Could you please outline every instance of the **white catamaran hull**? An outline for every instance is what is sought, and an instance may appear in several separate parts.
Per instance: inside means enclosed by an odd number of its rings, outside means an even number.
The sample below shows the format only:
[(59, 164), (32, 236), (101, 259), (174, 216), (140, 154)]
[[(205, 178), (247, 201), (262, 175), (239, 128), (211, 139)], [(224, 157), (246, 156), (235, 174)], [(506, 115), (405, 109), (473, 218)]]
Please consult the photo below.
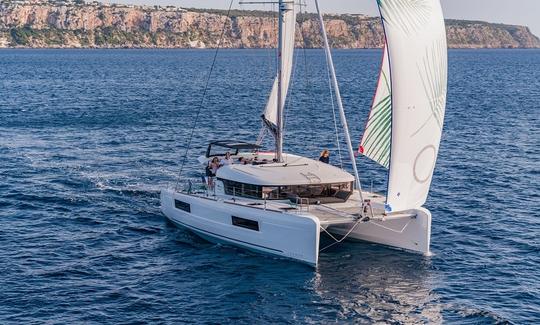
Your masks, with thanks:
[(366, 221), (354, 220), (353, 216), (349, 217), (330, 215), (327, 207), (312, 206), (308, 212), (287, 213), (274, 207), (266, 208), (260, 203), (253, 202), (255, 205), (230, 199), (180, 193), (173, 190), (162, 190), (161, 195), (161, 209), (168, 219), (176, 225), (190, 230), (211, 242), (236, 246), (253, 251), (265, 253), (300, 261), (314, 266), (318, 263), (320, 232), (325, 231), (331, 234), (337, 239), (347, 235), (347, 239), (360, 240), (429, 255), (431, 225), (431, 213), (423, 208), (383, 217), (370, 218)]
[[(301, 261), (315, 266), (318, 261), (320, 226), (318, 219), (308, 215), (290, 214), (254, 206), (248, 207), (236, 204), (232, 202), (179, 193), (169, 190), (162, 190), (161, 195), (161, 209), (168, 219), (176, 225), (189, 229), (211, 242), (233, 245), (253, 251), (266, 253)], [(232, 218), (236, 218), (241, 221), (234, 224)], [(251, 221), (246, 224), (245, 220)]]
[[(373, 219), (356, 227), (349, 235), (348, 238), (375, 243), (429, 255), (430, 251), (431, 225), (431, 213), (426, 208), (421, 208), (394, 215), (389, 215), (380, 220)], [(328, 228), (328, 231), (335, 234), (344, 235), (349, 232), (350, 228), (345, 225), (337, 225)]]

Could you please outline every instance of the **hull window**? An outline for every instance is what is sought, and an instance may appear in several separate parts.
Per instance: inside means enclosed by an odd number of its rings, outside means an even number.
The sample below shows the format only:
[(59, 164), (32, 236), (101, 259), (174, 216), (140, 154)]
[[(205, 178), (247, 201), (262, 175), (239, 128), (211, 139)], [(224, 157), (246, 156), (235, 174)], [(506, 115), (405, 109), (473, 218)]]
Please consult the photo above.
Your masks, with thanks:
[(191, 212), (190, 204), (188, 203), (177, 200), (175, 200), (174, 203), (175, 203), (175, 207), (178, 209), (185, 211), (189, 213)]
[(242, 218), (234, 216), (232, 216), (232, 224), (236, 226), (256, 231), (259, 231), (259, 223), (256, 221)]

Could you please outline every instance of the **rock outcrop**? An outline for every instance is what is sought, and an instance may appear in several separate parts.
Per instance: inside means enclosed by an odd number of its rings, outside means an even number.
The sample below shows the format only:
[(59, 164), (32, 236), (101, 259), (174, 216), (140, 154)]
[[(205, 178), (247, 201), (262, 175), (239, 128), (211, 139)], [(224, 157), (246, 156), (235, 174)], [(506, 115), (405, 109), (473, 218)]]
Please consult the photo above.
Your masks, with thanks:
[[(102, 48), (134, 47), (141, 48), (212, 48), (217, 46), (224, 30), (221, 46), (227, 48), (266, 48), (275, 46), (277, 35), (275, 14), (271, 12), (255, 11), (232, 11), (229, 18), (223, 11), (216, 10), (184, 9), (175, 7), (112, 5), (102, 4), (97, 2), (85, 3), (81, 0), (73, 1), (11, 0), (0, 0), (0, 47), (15, 47)], [(471, 21), (447, 20), (448, 43), (450, 48), (540, 48), (540, 41), (527, 27)], [(330, 40), (333, 46), (339, 48), (374, 48), (381, 47), (383, 42), (383, 31), (378, 18), (361, 15), (327, 15), (325, 19)], [(312, 48), (322, 46), (317, 18), (309, 13), (298, 17), (299, 28), (297, 36), (298, 45)]]

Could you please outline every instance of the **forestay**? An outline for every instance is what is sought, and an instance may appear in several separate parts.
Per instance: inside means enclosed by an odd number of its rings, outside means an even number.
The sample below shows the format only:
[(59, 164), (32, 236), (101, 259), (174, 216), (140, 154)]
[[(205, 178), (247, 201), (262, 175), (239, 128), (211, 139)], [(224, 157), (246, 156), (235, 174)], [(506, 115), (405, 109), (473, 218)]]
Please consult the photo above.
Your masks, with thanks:
[[(285, 3), (286, 9), (283, 18), (283, 28), (282, 51), (281, 57), (282, 63), (282, 73), (283, 77), (282, 84), (282, 107), (284, 106), (286, 99), (292, 72), (295, 43), (296, 15), (295, 6), (290, 3)], [(275, 78), (272, 90), (267, 103), (266, 108), (262, 117), (266, 125), (274, 135), (277, 127), (278, 76)]]
[[(439, 0), (378, 0), (386, 37), (388, 60), (388, 71), (383, 67), (383, 75), (390, 74), (391, 131), (389, 161), (389, 175), (387, 199), (387, 208), (391, 211), (400, 211), (421, 207), (425, 202), (428, 194), (439, 149), (445, 112), (447, 87), (447, 43), (443, 15)], [(367, 155), (385, 166), (386, 161), (384, 151), (387, 131), (383, 128), (377, 129), (375, 123), (377, 119), (375, 115), (368, 124), (368, 133), (363, 145)], [(378, 92), (381, 98), (376, 98), (372, 115), (384, 114), (385, 97), (388, 87), (380, 81)], [(376, 138), (380, 137), (379, 142), (370, 142), (370, 133)], [(389, 122), (384, 120), (376, 125), (385, 125)]]

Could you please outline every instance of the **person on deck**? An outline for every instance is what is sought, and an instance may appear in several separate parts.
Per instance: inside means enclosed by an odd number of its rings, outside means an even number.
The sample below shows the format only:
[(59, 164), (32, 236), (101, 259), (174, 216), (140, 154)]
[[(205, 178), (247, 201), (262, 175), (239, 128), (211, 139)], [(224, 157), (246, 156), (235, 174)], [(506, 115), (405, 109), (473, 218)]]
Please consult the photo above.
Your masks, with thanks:
[(220, 164), (222, 166), (230, 165), (234, 163), (234, 161), (231, 157), (231, 154), (228, 152), (227, 152), (224, 158), (221, 159)]
[(218, 157), (214, 157), (210, 163), (210, 168), (212, 172), (212, 176), (214, 176), (215, 178), (218, 168), (219, 170), (220, 165), (220, 161), (219, 161)]
[(208, 164), (206, 168), (206, 173), (208, 185), (212, 189), (214, 185), (214, 178), (216, 175), (218, 168), (219, 170), (220, 164), (218, 157), (214, 157)]
[(238, 160), (239, 164), (244, 165), (250, 164), (250, 160), (249, 160), (244, 157), (240, 157)]
[(320, 157), (319, 156), (319, 161), (324, 163), (329, 164), (330, 162), (330, 154), (329, 150), (326, 149), (322, 151)]

